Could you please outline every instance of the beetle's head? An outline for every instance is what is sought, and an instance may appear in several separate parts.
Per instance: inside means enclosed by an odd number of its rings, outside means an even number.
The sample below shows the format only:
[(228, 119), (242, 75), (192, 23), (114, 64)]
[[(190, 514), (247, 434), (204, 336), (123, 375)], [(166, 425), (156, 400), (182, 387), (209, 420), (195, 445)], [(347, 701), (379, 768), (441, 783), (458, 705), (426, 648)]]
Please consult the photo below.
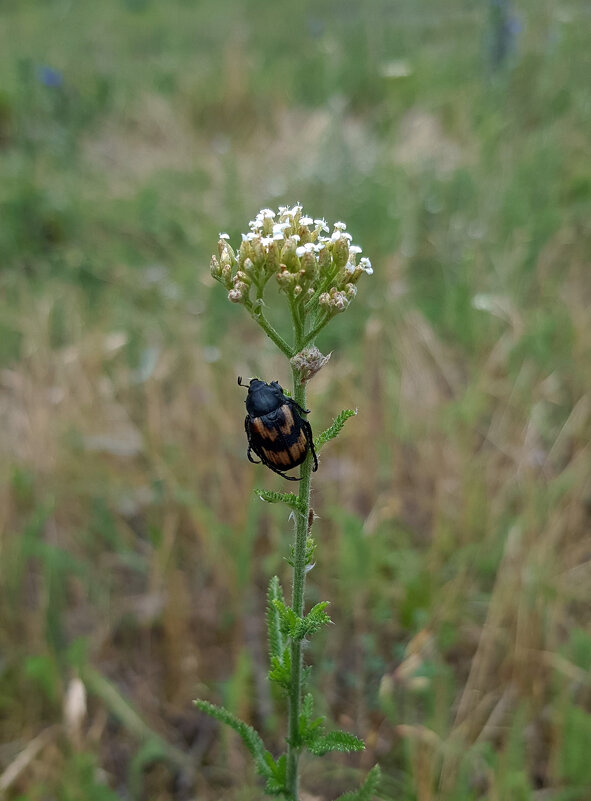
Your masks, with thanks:
[(284, 399), (283, 390), (279, 383), (275, 381), (268, 383), (256, 378), (250, 379), (249, 384), (242, 384), (241, 378), (238, 379), (239, 386), (248, 386), (248, 393), (245, 401), (248, 413), (254, 416), (259, 416), (273, 411), (284, 403)]

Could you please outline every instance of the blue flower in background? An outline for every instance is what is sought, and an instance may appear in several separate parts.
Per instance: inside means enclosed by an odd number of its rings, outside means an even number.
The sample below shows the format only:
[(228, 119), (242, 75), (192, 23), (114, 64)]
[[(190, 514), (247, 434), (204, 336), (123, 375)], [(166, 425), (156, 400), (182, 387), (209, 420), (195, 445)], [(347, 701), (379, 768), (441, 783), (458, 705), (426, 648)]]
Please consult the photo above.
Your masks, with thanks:
[(38, 80), (45, 86), (51, 88), (58, 88), (63, 86), (63, 76), (61, 72), (48, 66), (42, 66), (38, 68), (37, 73)]
[(490, 15), (489, 40), (488, 48), (491, 65), (494, 69), (501, 67), (515, 50), (517, 40), (522, 28), (520, 20), (513, 12), (509, 0), (489, 0)]

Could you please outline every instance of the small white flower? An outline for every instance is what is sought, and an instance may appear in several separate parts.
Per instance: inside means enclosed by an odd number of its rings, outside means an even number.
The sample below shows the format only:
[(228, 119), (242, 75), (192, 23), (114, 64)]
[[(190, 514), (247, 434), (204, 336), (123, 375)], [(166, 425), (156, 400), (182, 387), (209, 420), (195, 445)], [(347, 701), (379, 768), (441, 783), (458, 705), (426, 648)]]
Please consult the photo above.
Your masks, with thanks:
[(306, 216), (300, 219), (300, 224), (305, 225), (310, 225), (315, 221), (311, 218)]
[(327, 223), (325, 219), (315, 219), (314, 221), (315, 225), (319, 227), (321, 231), (322, 230), (328, 232), (329, 230)]
[(354, 245), (350, 245), (349, 252), (353, 254), (358, 254), (362, 252), (362, 248), (358, 246)]
[(219, 235), (220, 240), (221, 239), (228, 240), (230, 239), (229, 233), (228, 235), (226, 232), (221, 232)]
[(360, 258), (359, 266), (365, 271), (367, 275), (373, 275), (373, 270), (370, 259), (366, 257)]
[(339, 221), (334, 223), (334, 228), (343, 231), (345, 231), (347, 227), (345, 223)]

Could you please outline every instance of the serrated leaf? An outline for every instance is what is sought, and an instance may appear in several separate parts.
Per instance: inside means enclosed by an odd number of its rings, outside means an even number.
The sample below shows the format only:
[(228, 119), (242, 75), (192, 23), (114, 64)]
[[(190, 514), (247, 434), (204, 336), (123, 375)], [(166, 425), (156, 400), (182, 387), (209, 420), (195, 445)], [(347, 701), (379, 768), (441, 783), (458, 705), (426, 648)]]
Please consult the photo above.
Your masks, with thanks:
[(271, 758), (269, 765), (272, 771), (272, 776), (267, 779), (265, 789), (268, 794), (273, 795), (280, 795), (287, 793), (286, 780), (286, 770), (287, 762), (285, 754), (281, 755), (275, 762), (269, 753)]
[(341, 411), (331, 426), (321, 433), (314, 441), (315, 448), (318, 452), (322, 448), (324, 444), (338, 436), (344, 425), (347, 419), (357, 414), (356, 410), (346, 409)]
[(329, 616), (324, 610), (330, 603), (325, 601), (316, 604), (304, 618), (299, 620), (294, 629), (293, 635), (293, 639), (300, 640), (310, 637), (324, 625), (332, 622)]
[(279, 656), (272, 657), (271, 662), (271, 667), (268, 676), (269, 680), (275, 682), (288, 691), (291, 685), (291, 653), (289, 647), (285, 647), (283, 653)]
[(315, 737), (310, 742), (306, 742), (306, 746), (310, 752), (318, 756), (321, 756), (331, 751), (348, 752), (364, 750), (365, 746), (362, 740), (347, 732), (336, 730)]
[(313, 713), (313, 697), (311, 693), (306, 693), (303, 699), (301, 709), (301, 714), (310, 720)]
[(268, 635), (269, 656), (270, 664), (273, 657), (280, 657), (283, 652), (285, 645), (280, 626), (280, 618), (279, 613), (274, 604), (275, 600), (284, 603), (283, 594), (279, 580), (277, 576), (273, 576), (270, 581), (267, 596), (267, 610), (266, 615)]
[(305, 513), (306, 509), (302, 503), (296, 495), (292, 493), (284, 493), (255, 488), (253, 491), (260, 499), (270, 503), (283, 503), (298, 512)]
[(287, 606), (282, 599), (277, 598), (272, 601), (273, 605), (278, 612), (280, 632), (285, 637), (294, 637), (298, 627), (302, 620), (294, 611), (291, 607)]
[(377, 790), (379, 786), (381, 778), (381, 772), (379, 765), (375, 765), (369, 773), (364, 783), (358, 790), (348, 792), (338, 797), (335, 801), (372, 801), (372, 796)]
[(271, 778), (273, 774), (267, 762), (267, 752), (261, 738), (254, 728), (238, 718), (232, 713), (224, 707), (215, 705), (201, 699), (197, 699), (193, 702), (200, 710), (221, 722), (226, 724), (237, 732), (254, 759), (257, 771), (266, 778)]
[(319, 731), (325, 720), (324, 716), (319, 716), (312, 719), (313, 711), (313, 697), (311, 693), (307, 693), (304, 698), (302, 704), (299, 719), (299, 736), (302, 743), (312, 742), (318, 735)]

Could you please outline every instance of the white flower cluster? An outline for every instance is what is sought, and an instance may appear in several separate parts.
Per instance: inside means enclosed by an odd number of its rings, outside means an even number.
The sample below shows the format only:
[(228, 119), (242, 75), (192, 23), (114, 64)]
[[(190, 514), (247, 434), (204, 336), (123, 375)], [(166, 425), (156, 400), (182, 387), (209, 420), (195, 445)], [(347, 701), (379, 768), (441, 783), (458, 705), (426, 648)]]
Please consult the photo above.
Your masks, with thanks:
[(217, 257), (213, 256), (211, 262), (211, 274), (227, 288), (229, 301), (252, 303), (251, 291), (259, 299), (268, 280), (274, 275), (280, 288), (294, 301), (322, 307), (328, 314), (334, 314), (345, 310), (356, 294), (356, 282), (363, 273), (370, 275), (374, 272), (368, 258), (358, 258), (361, 248), (350, 243), (352, 238), (343, 222), (335, 222), (332, 233), (324, 220), (304, 216), (302, 207), (298, 205), (291, 208), (280, 206), (277, 213), (270, 209), (262, 209), (249, 224), (250, 231), (242, 236), (242, 242), (237, 253), (230, 247), (228, 234), (220, 234)]

